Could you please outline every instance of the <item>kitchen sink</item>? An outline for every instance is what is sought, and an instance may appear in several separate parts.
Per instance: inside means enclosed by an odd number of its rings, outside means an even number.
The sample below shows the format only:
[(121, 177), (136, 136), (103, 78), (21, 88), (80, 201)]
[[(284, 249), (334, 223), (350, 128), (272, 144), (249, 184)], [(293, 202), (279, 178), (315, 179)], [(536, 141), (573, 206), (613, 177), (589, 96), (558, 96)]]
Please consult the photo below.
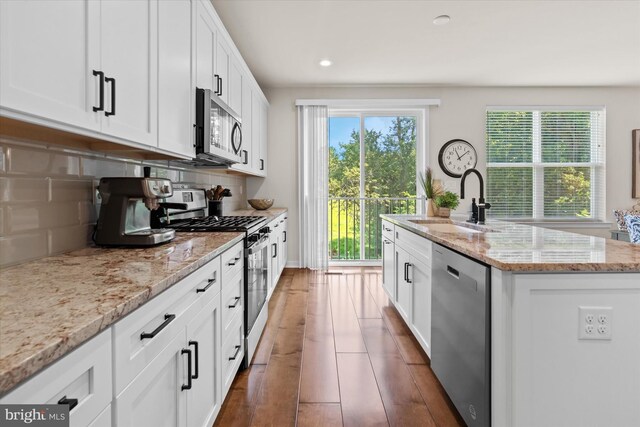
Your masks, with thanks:
[(456, 233), (482, 233), (483, 231), (478, 230), (453, 224), (443, 223), (434, 223), (426, 225), (429, 230), (435, 232)]
[(431, 231), (450, 233), (476, 233), (495, 232), (499, 230), (489, 228), (483, 225), (478, 225), (470, 223), (465, 223), (444, 219), (416, 219), (407, 221), (426, 227)]

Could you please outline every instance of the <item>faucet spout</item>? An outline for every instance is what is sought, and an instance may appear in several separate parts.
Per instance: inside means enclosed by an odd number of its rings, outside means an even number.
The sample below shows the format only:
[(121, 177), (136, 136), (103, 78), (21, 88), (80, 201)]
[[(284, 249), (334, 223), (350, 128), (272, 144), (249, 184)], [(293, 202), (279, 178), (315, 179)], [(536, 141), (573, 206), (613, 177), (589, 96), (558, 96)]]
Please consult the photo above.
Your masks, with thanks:
[(471, 168), (472, 169), (467, 169), (463, 174), (461, 180), (461, 188), (460, 195), (461, 199), (465, 199), (464, 193), (465, 195), (465, 181), (468, 175), (472, 174), (470, 173), (474, 173), (478, 176), (480, 187), (480, 194), (479, 198), (484, 200), (484, 185), (483, 178), (481, 174), (477, 169)]

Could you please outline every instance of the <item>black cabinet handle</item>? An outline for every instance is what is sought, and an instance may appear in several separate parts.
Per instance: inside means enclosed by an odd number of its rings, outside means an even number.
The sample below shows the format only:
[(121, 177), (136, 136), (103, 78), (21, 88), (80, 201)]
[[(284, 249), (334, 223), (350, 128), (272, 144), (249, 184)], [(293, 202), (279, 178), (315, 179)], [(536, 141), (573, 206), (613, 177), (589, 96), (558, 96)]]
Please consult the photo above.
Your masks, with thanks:
[(214, 74), (214, 78), (216, 79), (216, 88), (214, 92), (216, 95), (221, 96), (220, 89), (220, 79), (218, 74)]
[(182, 391), (191, 389), (192, 387), (192, 377), (191, 373), (192, 369), (192, 363), (191, 359), (192, 351), (189, 349), (182, 349), (180, 354), (187, 354), (188, 368), (187, 383), (188, 384), (180, 386)]
[(223, 93), (222, 88), (222, 78), (220, 77), (218, 77), (219, 85), (219, 96), (222, 96)]
[(116, 114), (116, 78), (107, 77), (104, 79), (105, 83), (110, 83), (111, 85), (111, 111), (107, 112), (106, 110), (105, 112), (105, 116), (111, 116)]
[(248, 151), (246, 150), (242, 150), (242, 151), (244, 154), (244, 159), (243, 163), (244, 165), (248, 164)]
[(195, 373), (190, 377), (193, 379), (198, 379), (199, 373), (199, 345), (197, 341), (189, 341), (188, 344), (189, 346), (193, 345), (194, 346), (195, 356)]
[(235, 302), (233, 305), (228, 305), (228, 308), (233, 308), (237, 307), (241, 298), (240, 296), (234, 298)]
[(170, 323), (175, 319), (176, 315), (174, 314), (165, 314), (164, 319), (165, 319), (163, 323), (156, 328), (155, 330), (150, 333), (142, 332), (140, 338), (142, 340), (148, 338), (153, 338), (165, 328)]
[(283, 243), (287, 241), (287, 231), (285, 230), (283, 230)]
[(277, 243), (273, 243), (272, 245), (274, 249), (274, 253), (272, 257), (272, 258), (276, 258), (277, 256)]
[(409, 279), (409, 268), (413, 266), (412, 265), (411, 263), (406, 263), (406, 267), (407, 273), (406, 272), (407, 277), (406, 282), (410, 284), (412, 283), (412, 280)]
[(78, 399), (72, 398), (68, 398), (65, 394), (58, 402), (58, 404), (63, 405), (68, 405), (69, 407), (69, 411), (70, 411), (75, 407), (76, 407), (78, 403)]
[(385, 245), (388, 245), (392, 243), (388, 240), (385, 240), (383, 241)]
[(264, 170), (264, 160), (262, 159), (260, 159), (260, 166), (261, 164), (260, 169), (261, 171)]
[(104, 72), (95, 70), (93, 70), (93, 76), (98, 76), (99, 78), (99, 85), (100, 89), (99, 100), (99, 106), (97, 107), (93, 106), (93, 111), (95, 112), (104, 110)]
[(198, 288), (196, 289), (196, 293), (204, 292), (208, 290), (217, 280), (217, 271), (214, 271), (213, 278), (208, 280), (207, 285), (203, 288)]
[(236, 345), (235, 348), (235, 352), (233, 356), (228, 358), (230, 359), (228, 360), (235, 360), (237, 357), (240, 351), (241, 347), (241, 345)]

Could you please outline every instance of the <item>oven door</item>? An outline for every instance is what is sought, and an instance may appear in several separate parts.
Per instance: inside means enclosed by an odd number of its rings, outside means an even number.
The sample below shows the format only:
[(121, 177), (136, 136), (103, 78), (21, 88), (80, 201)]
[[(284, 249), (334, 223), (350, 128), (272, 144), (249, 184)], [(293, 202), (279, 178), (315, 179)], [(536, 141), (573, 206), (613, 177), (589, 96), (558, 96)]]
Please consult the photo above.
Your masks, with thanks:
[(268, 234), (262, 236), (258, 241), (246, 249), (245, 254), (246, 275), (245, 288), (245, 318), (246, 336), (249, 336), (254, 324), (266, 301), (268, 290), (268, 265), (269, 261), (268, 252), (268, 243), (269, 239)]

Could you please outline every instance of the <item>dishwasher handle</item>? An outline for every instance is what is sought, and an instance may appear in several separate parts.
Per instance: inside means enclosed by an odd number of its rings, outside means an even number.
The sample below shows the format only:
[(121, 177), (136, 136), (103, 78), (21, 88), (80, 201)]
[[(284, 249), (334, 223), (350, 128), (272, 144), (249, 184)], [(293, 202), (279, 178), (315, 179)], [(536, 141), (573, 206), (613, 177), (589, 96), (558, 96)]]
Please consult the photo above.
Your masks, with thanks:
[(447, 265), (447, 273), (453, 277), (458, 280), (460, 279), (458, 270), (454, 268), (449, 265)]

